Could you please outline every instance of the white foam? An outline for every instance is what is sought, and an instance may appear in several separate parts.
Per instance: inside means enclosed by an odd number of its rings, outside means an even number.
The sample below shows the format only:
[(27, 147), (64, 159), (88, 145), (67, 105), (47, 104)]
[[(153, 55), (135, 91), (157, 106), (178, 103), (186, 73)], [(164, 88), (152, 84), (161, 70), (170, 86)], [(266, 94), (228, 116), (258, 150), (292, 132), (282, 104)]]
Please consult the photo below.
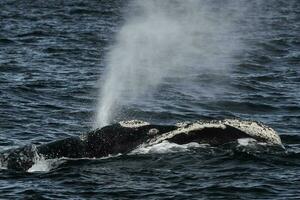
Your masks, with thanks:
[(34, 159), (33, 157), (34, 164), (26, 171), (31, 173), (36, 172), (47, 172), (56, 167), (64, 162), (63, 160), (59, 158), (53, 159), (45, 159), (44, 156), (39, 154), (35, 145), (33, 145), (32, 148), (33, 154), (34, 152)]
[(70, 158), (64, 157), (52, 159), (44, 159), (44, 157), (40, 155), (35, 159), (35, 163), (26, 171), (31, 173), (38, 172), (48, 172), (53, 169), (58, 167), (60, 165), (69, 160), (69, 161), (84, 160), (103, 160), (120, 156), (123, 155), (120, 153), (115, 155), (110, 155), (110, 154), (107, 156), (99, 158), (90, 158), (86, 157), (80, 158)]
[(247, 146), (255, 144), (257, 144), (257, 141), (255, 139), (251, 138), (240, 138), (236, 141), (238, 141), (238, 145), (241, 146)]
[(48, 172), (54, 168), (55, 168), (65, 162), (63, 159), (42, 159), (37, 161), (26, 171), (31, 173), (38, 172)]
[(6, 170), (7, 168), (7, 164), (1, 162), (3, 161), (0, 161), (0, 162), (0, 170)]
[(149, 146), (147, 145), (142, 145), (140, 146), (136, 149), (129, 153), (130, 154), (140, 154), (159, 153), (171, 153), (188, 151), (189, 149), (194, 148), (206, 147), (209, 145), (205, 144), (201, 144), (193, 142), (191, 143), (181, 145), (169, 142), (170, 141), (163, 141), (163, 142)]

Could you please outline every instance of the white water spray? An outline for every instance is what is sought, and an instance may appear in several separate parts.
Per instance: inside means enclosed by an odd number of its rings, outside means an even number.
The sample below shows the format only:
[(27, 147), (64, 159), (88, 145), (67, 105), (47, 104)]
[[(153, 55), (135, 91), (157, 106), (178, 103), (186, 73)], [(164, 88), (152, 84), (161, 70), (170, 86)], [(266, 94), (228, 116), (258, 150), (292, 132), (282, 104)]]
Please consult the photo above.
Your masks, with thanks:
[(236, 16), (232, 15), (230, 9), (232, 5), (226, 1), (210, 3), (213, 1), (195, 0), (134, 0), (130, 7), (131, 13), (117, 35), (116, 43), (111, 49), (106, 58), (106, 65), (107, 65), (104, 82), (101, 89), (97, 113), (96, 126), (101, 127), (110, 123), (118, 113), (118, 109), (122, 107), (124, 103), (131, 99), (139, 98), (155, 89), (168, 77), (181, 76), (188, 78), (191, 75), (200, 74), (210, 71), (217, 71), (224, 74), (228, 71), (234, 55), (239, 49), (240, 44), (237, 38), (234, 23)]

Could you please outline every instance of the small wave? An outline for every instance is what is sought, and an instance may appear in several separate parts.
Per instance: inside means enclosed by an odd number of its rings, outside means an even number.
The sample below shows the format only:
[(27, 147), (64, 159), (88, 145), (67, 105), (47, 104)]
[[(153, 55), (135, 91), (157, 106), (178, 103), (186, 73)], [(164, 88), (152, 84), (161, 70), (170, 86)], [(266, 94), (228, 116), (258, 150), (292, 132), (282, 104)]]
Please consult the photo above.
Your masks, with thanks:
[(49, 33), (45, 33), (47, 32), (36, 30), (38, 31), (34, 31), (22, 34), (18, 34), (17, 37), (21, 37), (36, 36), (49, 36)]
[(85, 9), (81, 8), (76, 8), (78, 9), (72, 9), (69, 11), (70, 12), (68, 13), (72, 15), (73, 14), (97, 14), (101, 13), (100, 11), (96, 10)]
[(283, 142), (283, 143), (288, 144), (300, 144), (300, 136), (298, 135), (282, 134), (280, 136)]
[(3, 44), (9, 44), (14, 43), (14, 41), (9, 39), (4, 38), (0, 38), (0, 45)]
[(233, 111), (241, 113), (245, 113), (245, 111), (250, 112), (256, 112), (254, 113), (263, 112), (273, 112), (277, 110), (278, 110), (278, 108), (270, 104), (264, 103), (255, 103), (244, 101), (219, 101), (217, 107), (218, 105), (221, 109), (223, 107), (230, 108), (231, 111)]

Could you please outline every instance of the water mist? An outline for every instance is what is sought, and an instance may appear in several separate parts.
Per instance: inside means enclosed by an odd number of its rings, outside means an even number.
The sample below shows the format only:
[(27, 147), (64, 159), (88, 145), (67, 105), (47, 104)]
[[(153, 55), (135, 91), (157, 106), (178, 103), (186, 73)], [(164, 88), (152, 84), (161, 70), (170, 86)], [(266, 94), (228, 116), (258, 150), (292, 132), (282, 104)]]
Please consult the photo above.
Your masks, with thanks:
[[(97, 113), (96, 126), (101, 127), (112, 122), (119, 113), (119, 109), (132, 99), (136, 99), (152, 92), (169, 77), (180, 76), (186, 79), (190, 76), (210, 72), (217, 72), (220, 74), (226, 74), (230, 69), (230, 65), (236, 52), (239, 51), (240, 47), (234, 23), (238, 16), (232, 14), (231, 8), (235, 6), (227, 1), (217, 1), (187, 0), (183, 1), (177, 0), (137, 0), (130, 3), (127, 19), (116, 36), (116, 42), (111, 48), (106, 57), (106, 70), (102, 84)], [(203, 92), (200, 87), (198, 93)]]

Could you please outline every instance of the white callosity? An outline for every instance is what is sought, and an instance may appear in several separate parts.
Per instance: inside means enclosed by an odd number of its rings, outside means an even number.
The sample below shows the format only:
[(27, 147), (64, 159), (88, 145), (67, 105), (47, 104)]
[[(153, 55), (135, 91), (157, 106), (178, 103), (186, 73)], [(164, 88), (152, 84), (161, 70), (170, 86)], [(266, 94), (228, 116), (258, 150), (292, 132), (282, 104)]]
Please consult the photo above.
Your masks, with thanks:
[(279, 145), (283, 146), (281, 140), (277, 133), (273, 129), (262, 124), (254, 121), (247, 121), (235, 119), (227, 119), (223, 120), (201, 121), (197, 121), (193, 123), (187, 123), (189, 122), (177, 124), (178, 128), (177, 129), (164, 134), (157, 137), (153, 139), (151, 139), (147, 145), (152, 145), (157, 144), (163, 141), (171, 138), (179, 134), (183, 133), (188, 134), (193, 131), (193, 132), (197, 130), (201, 130), (205, 128), (213, 128), (226, 129), (226, 125), (233, 127), (247, 134), (251, 138), (259, 138), (265, 141), (268, 144)]
[(136, 128), (144, 126), (151, 124), (149, 123), (144, 121), (138, 120), (131, 120), (129, 121), (120, 121), (119, 123), (122, 127), (131, 128)]
[(192, 131), (205, 129), (203, 128), (216, 128), (225, 129), (226, 127), (224, 124), (220, 123), (215, 123), (218, 121), (213, 121), (207, 122), (209, 121), (198, 121), (194, 123), (183, 123), (177, 124), (178, 128), (175, 130), (169, 132), (151, 140), (149, 143), (151, 145), (159, 143), (163, 141), (171, 138), (181, 133), (189, 134)]
[(151, 136), (157, 135), (159, 132), (159, 130), (155, 128), (153, 128), (149, 130), (147, 134)]
[(271, 144), (282, 145), (281, 139), (275, 131), (275, 130), (262, 124), (258, 122), (252, 121), (243, 121), (236, 119), (227, 119), (220, 122), (230, 126), (231, 126), (240, 130), (244, 132), (250, 136), (253, 137), (263, 138), (266, 142), (267, 143)]

